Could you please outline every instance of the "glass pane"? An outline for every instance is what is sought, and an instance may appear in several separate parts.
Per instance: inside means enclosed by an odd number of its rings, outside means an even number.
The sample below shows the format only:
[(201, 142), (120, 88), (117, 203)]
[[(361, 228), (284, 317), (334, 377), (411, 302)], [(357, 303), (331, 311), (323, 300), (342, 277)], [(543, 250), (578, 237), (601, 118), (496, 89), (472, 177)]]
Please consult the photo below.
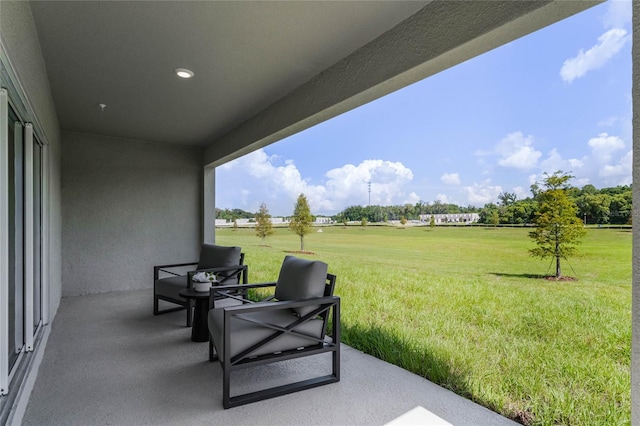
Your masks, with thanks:
[(9, 370), (14, 365), (24, 344), (24, 234), (24, 154), (22, 132), (22, 127), (17, 125), (17, 120), (10, 109), (9, 124), (9, 245)]
[(33, 220), (34, 220), (33, 228), (34, 266), (33, 276), (34, 278), (33, 285), (33, 321), (34, 333), (40, 323), (41, 315), (41, 298), (42, 290), (41, 285), (42, 281), (41, 277), (42, 229), (42, 190), (42, 148), (34, 138), (33, 155), (33, 194), (34, 198), (33, 202), (34, 210)]

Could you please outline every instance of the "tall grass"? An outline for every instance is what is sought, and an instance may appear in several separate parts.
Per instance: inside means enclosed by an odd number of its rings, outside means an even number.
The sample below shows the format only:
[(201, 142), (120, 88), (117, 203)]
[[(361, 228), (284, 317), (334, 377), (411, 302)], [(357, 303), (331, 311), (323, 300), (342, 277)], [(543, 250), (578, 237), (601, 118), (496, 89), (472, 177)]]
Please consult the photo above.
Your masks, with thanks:
[[(581, 248), (583, 256), (563, 264), (564, 274), (577, 275), (578, 281), (559, 282), (542, 279), (550, 270), (550, 261), (540, 261), (529, 256), (527, 250), (534, 246), (525, 229), (350, 227), (325, 227), (305, 237), (305, 248), (315, 254), (301, 257), (322, 259), (328, 263), (330, 271), (338, 276), (336, 292), (342, 299), (341, 325), (344, 343), (416, 373), (510, 418), (531, 425), (571, 424), (611, 425), (630, 424), (631, 261), (631, 232), (624, 230), (590, 229)], [(250, 268), (250, 281), (271, 281), (276, 279), (283, 256), (299, 247), (299, 238), (286, 229), (278, 229), (264, 247), (251, 229), (219, 229), (217, 243), (241, 245)]]

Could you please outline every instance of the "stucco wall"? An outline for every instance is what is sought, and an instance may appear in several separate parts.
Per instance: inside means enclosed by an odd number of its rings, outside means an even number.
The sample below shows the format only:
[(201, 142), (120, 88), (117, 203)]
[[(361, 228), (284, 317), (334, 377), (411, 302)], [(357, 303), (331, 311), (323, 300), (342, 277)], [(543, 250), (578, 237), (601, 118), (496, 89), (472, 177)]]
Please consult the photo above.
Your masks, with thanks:
[[(63, 207), (62, 240), (63, 264), (63, 296), (152, 287), (152, 266), (157, 264), (196, 261), (201, 239), (200, 224), (202, 173), (200, 148), (168, 145), (83, 134), (63, 133), (62, 195)], [(151, 311), (151, 292), (148, 306)]]
[(61, 195), (60, 189), (61, 145), (60, 133), (55, 108), (50, 90), (44, 62), (41, 52), (37, 33), (28, 2), (3, 1), (1, 6), (0, 21), (0, 30), (6, 53), (19, 79), (19, 84), (23, 89), (45, 133), (44, 138), (49, 144), (50, 164), (49, 183), (49, 224), (50, 228), (49, 239), (50, 256), (49, 261), (49, 315), (52, 320), (60, 302), (61, 290)]

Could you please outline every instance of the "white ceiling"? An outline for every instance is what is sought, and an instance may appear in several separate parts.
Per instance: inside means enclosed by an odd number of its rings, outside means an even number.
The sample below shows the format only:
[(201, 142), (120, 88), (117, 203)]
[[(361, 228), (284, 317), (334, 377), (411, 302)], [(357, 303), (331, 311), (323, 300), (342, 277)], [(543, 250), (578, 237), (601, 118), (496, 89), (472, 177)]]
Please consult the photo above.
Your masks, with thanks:
[[(83, 132), (151, 141), (206, 146), (348, 55), (423, 8), (428, 2), (409, 1), (297, 2), (207, 2), (31, 1), (31, 7), (38, 32), (60, 125), (63, 131)], [(192, 80), (180, 80), (174, 73), (174, 68), (187, 67), (196, 73)], [(100, 103), (107, 104), (103, 112), (99, 107)]]

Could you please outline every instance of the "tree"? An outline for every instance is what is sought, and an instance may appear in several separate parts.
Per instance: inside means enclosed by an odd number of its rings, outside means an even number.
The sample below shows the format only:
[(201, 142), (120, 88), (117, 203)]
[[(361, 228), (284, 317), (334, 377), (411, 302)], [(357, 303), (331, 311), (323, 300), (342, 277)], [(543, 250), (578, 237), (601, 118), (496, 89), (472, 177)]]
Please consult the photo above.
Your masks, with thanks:
[(403, 226), (407, 223), (407, 219), (403, 216), (401, 216), (400, 221), (401, 225), (403, 225)]
[(538, 196), (540, 193), (542, 191), (537, 183), (535, 183), (530, 186), (530, 190), (534, 198)]
[(545, 174), (544, 185), (546, 189), (540, 192), (536, 198), (539, 205), (534, 220), (537, 229), (528, 233), (538, 246), (530, 251), (531, 256), (543, 258), (552, 257), (556, 259), (556, 269), (555, 276), (557, 280), (562, 276), (561, 272), (560, 259), (569, 257), (576, 253), (576, 245), (580, 243), (580, 239), (586, 234), (581, 220), (577, 216), (578, 209), (574, 201), (568, 196), (567, 191), (570, 187), (568, 183), (574, 176), (558, 171), (551, 175)]
[(256, 235), (262, 239), (262, 243), (264, 244), (267, 237), (274, 234), (274, 232), (270, 218), (272, 218), (268, 211), (266, 203), (262, 202), (260, 206), (259, 212), (255, 216), (256, 223), (255, 227)]
[(436, 224), (435, 220), (435, 216), (432, 214), (431, 213), (430, 221), (430, 225), (429, 225), (431, 229), (435, 228)]
[(630, 188), (627, 192), (613, 195), (611, 200), (610, 211), (611, 215), (610, 218), (610, 222), (616, 224), (631, 223), (632, 201), (632, 193)]
[(509, 223), (518, 224), (524, 224), (532, 222), (534, 213), (537, 207), (532, 199), (528, 198), (523, 200), (519, 200), (514, 203), (506, 208), (505, 217), (508, 219)]
[(609, 223), (610, 219), (610, 208), (612, 197), (607, 194), (601, 193), (585, 193), (577, 198), (576, 203), (583, 217), (588, 218), (588, 222), (602, 224)]
[(289, 228), (297, 235), (300, 236), (300, 240), (301, 246), (300, 251), (304, 251), (304, 235), (311, 233), (311, 225), (313, 220), (307, 200), (306, 196), (304, 194), (300, 194), (295, 205), (293, 215), (289, 224)]
[[(479, 218), (479, 223), (490, 224), (495, 224), (499, 223), (499, 219), (498, 206), (493, 203), (486, 203), (479, 213), (480, 220)], [(495, 221), (497, 216), (497, 222)]]
[(515, 193), (503, 192), (498, 195), (498, 201), (499, 199), (501, 205), (506, 207), (516, 202), (517, 198), (517, 196)]
[(498, 195), (498, 199), (500, 204), (498, 211), (499, 217), (499, 222), (506, 223), (514, 223), (513, 207), (517, 200), (517, 196), (515, 193), (503, 192)]
[(488, 221), (490, 221), (487, 223), (494, 225), (494, 227), (498, 225), (500, 223), (500, 219), (499, 212), (497, 209), (491, 211)]

